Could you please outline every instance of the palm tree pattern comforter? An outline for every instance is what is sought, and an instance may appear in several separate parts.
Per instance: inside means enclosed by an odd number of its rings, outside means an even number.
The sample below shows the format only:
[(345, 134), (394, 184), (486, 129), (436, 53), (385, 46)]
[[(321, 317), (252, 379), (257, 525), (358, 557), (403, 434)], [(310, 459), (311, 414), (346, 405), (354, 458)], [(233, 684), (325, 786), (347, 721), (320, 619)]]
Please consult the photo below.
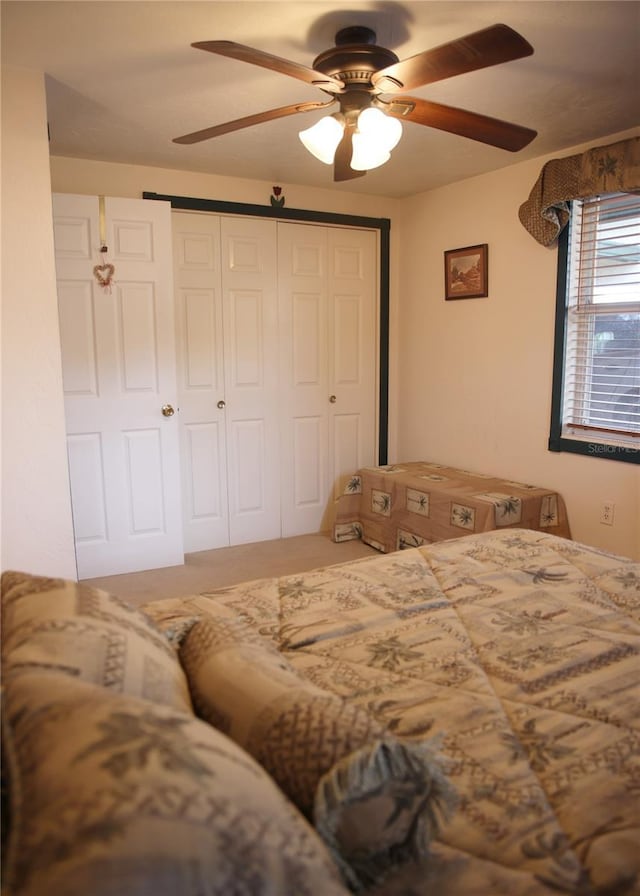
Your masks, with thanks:
[(317, 685), (364, 707), (396, 737), (436, 742), (457, 795), (457, 807), (426, 859), (400, 867), (375, 890), (376, 896), (412, 896), (474, 894), (620, 896), (640, 893), (640, 564), (544, 533), (519, 528), (473, 535), (295, 575), (260, 580), (183, 599), (160, 601), (145, 607), (166, 630), (175, 630), (206, 613), (240, 615), (277, 646), (296, 670)]

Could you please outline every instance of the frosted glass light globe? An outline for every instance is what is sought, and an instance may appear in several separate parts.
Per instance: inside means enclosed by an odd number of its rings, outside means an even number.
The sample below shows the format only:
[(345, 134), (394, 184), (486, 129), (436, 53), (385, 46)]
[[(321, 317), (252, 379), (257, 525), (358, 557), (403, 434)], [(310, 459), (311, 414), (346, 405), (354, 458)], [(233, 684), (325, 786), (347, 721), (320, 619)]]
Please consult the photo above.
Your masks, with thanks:
[(357, 125), (359, 132), (372, 140), (378, 141), (390, 152), (398, 143), (402, 135), (402, 124), (398, 119), (391, 117), (374, 107), (369, 107), (359, 114)]
[(332, 115), (321, 119), (308, 129), (299, 132), (299, 137), (305, 147), (317, 158), (322, 162), (329, 165), (333, 163), (334, 158), (337, 147), (343, 135), (343, 125)]
[(390, 154), (387, 148), (379, 141), (372, 139), (370, 135), (356, 132), (353, 136), (352, 146), (353, 145), (352, 159), (350, 165), (351, 169), (362, 171), (367, 171), (380, 166), (390, 159)]

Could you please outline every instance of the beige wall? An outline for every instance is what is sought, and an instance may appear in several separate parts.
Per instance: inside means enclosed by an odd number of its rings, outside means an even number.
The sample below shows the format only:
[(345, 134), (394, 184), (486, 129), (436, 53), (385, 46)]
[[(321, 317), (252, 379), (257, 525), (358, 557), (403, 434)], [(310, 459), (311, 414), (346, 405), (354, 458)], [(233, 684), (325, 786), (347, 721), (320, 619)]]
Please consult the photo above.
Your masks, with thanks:
[[(267, 182), (186, 171), (52, 156), (50, 164), (53, 192), (114, 195), (126, 197), (140, 197), (143, 191), (270, 206), (271, 182)], [(392, 219), (402, 206), (401, 200), (390, 200), (379, 197), (355, 194), (340, 190), (312, 188), (281, 183), (287, 209), (295, 208)]]
[[(545, 159), (536, 159), (404, 200), (398, 340), (399, 344), (398, 459), (428, 458), (560, 490), (566, 500), (574, 539), (640, 559), (640, 466), (547, 450), (551, 395), (557, 250), (540, 246), (518, 222), (518, 206), (526, 199)], [(444, 250), (481, 243), (489, 245), (489, 298), (445, 302), (443, 298)], [(615, 524), (610, 528), (599, 523), (600, 507), (604, 500), (615, 502)], [(619, 135), (599, 139), (598, 144), (613, 142)], [(582, 148), (573, 148), (557, 155), (568, 155)]]
[(2, 451), (1, 509), (2, 523), (1, 568), (16, 568), (46, 575), (76, 577), (69, 493), (51, 218), (51, 190), (48, 159), (44, 82), (42, 75), (4, 67), (2, 71)]

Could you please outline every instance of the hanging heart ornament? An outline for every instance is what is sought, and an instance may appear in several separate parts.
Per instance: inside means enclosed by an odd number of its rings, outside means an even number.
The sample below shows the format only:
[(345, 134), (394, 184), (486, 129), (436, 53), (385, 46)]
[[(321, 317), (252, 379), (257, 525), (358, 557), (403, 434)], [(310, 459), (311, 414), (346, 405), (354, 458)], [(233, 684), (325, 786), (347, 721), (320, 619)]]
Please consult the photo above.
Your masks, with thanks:
[(105, 287), (110, 286), (115, 270), (114, 265), (110, 263), (103, 264), (94, 266), (93, 271), (95, 278), (101, 287)]

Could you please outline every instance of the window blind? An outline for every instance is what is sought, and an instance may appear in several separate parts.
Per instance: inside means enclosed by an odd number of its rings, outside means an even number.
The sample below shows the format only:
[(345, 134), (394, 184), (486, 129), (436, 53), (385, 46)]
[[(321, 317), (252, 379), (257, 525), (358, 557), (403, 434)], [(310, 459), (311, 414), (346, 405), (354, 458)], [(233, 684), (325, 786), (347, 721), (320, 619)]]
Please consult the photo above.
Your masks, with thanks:
[(563, 434), (640, 446), (640, 194), (616, 193), (573, 202), (570, 228), (565, 333), (565, 353), (562, 418)]

